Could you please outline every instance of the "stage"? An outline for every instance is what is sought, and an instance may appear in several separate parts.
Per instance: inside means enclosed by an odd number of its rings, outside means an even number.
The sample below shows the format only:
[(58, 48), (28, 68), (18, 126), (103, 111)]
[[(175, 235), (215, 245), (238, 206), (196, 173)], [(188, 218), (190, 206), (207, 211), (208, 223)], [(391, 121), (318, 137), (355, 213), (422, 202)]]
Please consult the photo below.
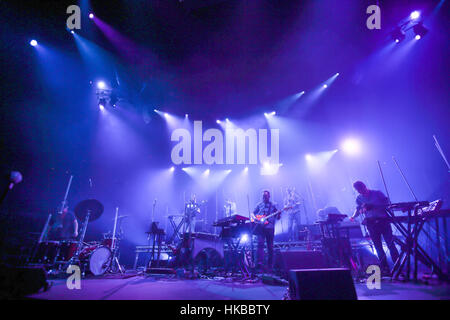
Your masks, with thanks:
[[(68, 290), (65, 280), (52, 280), (52, 287), (46, 292), (42, 292), (28, 297), (33, 299), (56, 300), (282, 300), (288, 289), (287, 286), (266, 285), (260, 281), (254, 283), (236, 282), (228, 282), (224, 280), (197, 279), (193, 280), (170, 278), (163, 276), (156, 276), (130, 275), (130, 278), (114, 279), (98, 278), (81, 280), (81, 289)], [(381, 289), (369, 290), (365, 283), (356, 283), (355, 286), (359, 300), (450, 300), (450, 286), (443, 284), (419, 284), (384, 281), (381, 282)]]

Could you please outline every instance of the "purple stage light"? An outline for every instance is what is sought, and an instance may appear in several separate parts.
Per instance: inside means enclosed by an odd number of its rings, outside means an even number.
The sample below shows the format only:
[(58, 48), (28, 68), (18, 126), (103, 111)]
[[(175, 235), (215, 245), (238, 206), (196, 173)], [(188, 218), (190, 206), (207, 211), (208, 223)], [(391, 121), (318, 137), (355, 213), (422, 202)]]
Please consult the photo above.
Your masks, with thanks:
[(97, 88), (100, 89), (105, 89), (106, 87), (106, 85), (104, 81), (98, 81), (97, 84)]
[(249, 235), (247, 234), (242, 234), (240, 238), (240, 242), (243, 243), (247, 243), (249, 239)]
[(104, 105), (100, 104), (99, 105), (99, 109), (102, 111), (106, 110), (105, 109)]
[(420, 35), (416, 35), (415, 38), (416, 40), (420, 40), (421, 38), (421, 36)]
[(324, 83), (323, 88), (327, 88), (328, 86), (329, 85), (325, 84)]
[(344, 152), (350, 155), (355, 155), (359, 154), (361, 150), (361, 146), (359, 140), (353, 138), (349, 138), (349, 139), (344, 140), (341, 147)]
[(170, 169), (170, 172), (174, 172), (175, 171), (175, 167), (172, 166)]
[(33, 39), (33, 40), (30, 41), (30, 45), (34, 47), (38, 45), (37, 41)]
[(94, 14), (92, 13), (90, 13), (89, 16), (90, 19), (93, 19), (94, 18)]
[(307, 161), (311, 161), (312, 159), (312, 155), (311, 154), (307, 154), (306, 153), (305, 158)]
[(220, 120), (216, 120), (216, 123), (219, 124), (222, 122)]
[(410, 18), (413, 19), (418, 19), (420, 16), (420, 12), (416, 10), (417, 11), (413, 11), (410, 15)]

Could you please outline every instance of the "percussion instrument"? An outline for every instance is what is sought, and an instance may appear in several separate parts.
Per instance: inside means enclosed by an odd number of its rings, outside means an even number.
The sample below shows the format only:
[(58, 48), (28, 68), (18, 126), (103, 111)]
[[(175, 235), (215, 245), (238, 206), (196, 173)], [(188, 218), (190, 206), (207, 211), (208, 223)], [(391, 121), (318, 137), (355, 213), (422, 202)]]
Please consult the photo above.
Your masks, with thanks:
[(110, 265), (112, 256), (111, 250), (107, 247), (99, 245), (90, 245), (83, 248), (82, 252), (80, 254), (80, 261), (84, 262), (88, 266), (89, 270), (92, 274), (97, 276), (102, 275), (106, 272)]
[(55, 261), (58, 255), (59, 249), (59, 241), (44, 241), (37, 244), (36, 252), (33, 258), (32, 257), (32, 262), (36, 263), (53, 264)]
[(59, 246), (58, 261), (68, 261), (75, 255), (77, 248), (78, 242), (76, 241), (60, 241)]

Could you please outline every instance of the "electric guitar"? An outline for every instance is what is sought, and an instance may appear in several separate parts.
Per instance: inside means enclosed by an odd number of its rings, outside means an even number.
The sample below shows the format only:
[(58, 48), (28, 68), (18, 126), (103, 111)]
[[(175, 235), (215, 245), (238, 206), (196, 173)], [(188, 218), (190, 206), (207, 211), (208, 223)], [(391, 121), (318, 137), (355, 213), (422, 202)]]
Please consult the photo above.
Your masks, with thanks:
[(270, 222), (267, 220), (274, 216), (280, 214), (285, 211), (288, 210), (292, 209), (292, 206), (288, 206), (290, 207), (284, 207), (284, 208), (273, 213), (268, 215), (255, 215), (255, 218), (257, 219), (251, 219), (251, 222), (254, 222), (260, 224), (267, 224)]

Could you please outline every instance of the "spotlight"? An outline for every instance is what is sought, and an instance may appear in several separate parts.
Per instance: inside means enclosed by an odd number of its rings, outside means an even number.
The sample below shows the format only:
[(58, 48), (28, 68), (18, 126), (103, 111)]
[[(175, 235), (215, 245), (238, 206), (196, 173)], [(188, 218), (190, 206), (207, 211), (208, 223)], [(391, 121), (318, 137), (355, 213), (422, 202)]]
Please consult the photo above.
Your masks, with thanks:
[(165, 118), (167, 119), (169, 116), (169, 114), (165, 112), (164, 115)]
[(306, 153), (305, 158), (307, 161), (311, 161), (312, 159), (312, 155), (311, 154), (307, 154)]
[(222, 122), (220, 120), (216, 120), (216, 123), (219, 124)]
[(242, 234), (240, 238), (240, 242), (243, 243), (247, 243), (249, 239), (249, 235), (247, 234)]
[(34, 40), (34, 39), (30, 41), (30, 45), (34, 47), (38, 45), (36, 44), (38, 44), (36, 40)]
[(157, 113), (159, 111), (156, 109), (152, 110)]
[(100, 98), (98, 102), (98, 103), (100, 110), (104, 110), (106, 105), (106, 99), (104, 98)]
[(405, 34), (399, 27), (392, 31), (391, 33), (391, 37), (397, 44), (405, 39)]
[(106, 85), (104, 81), (98, 81), (97, 84), (97, 88), (100, 89), (105, 89), (106, 87)]
[(420, 12), (416, 10), (417, 11), (413, 11), (410, 15), (410, 18), (413, 19), (418, 19), (420, 16)]
[(323, 88), (327, 88), (328, 87), (326, 83), (325, 85), (324, 83)]
[(267, 117), (270, 116), (274, 116), (277, 114), (275, 113), (277, 112), (273, 111), (269, 113), (265, 113), (263, 114)]
[(75, 33), (74, 30), (69, 31), (72, 33), (70, 34), (74, 34)]
[(188, 118), (188, 114), (185, 114), (185, 118)]
[(170, 172), (174, 172), (175, 168), (175, 167), (172, 166), (170, 169)]
[(230, 122), (228, 118), (224, 119), (227, 121), (225, 122)]
[(361, 150), (360, 142), (356, 139), (352, 138), (349, 138), (342, 143), (342, 147), (343, 151), (350, 155), (354, 155), (358, 154)]
[(247, 167), (245, 167), (244, 170), (244, 172), (248, 172), (249, 168)]
[(424, 27), (422, 23), (418, 23), (420, 24), (416, 24), (413, 28), (414, 33), (416, 34), (415, 39), (418, 40), (425, 36), (428, 33), (428, 29)]
[(89, 16), (90, 19), (93, 19), (94, 18), (94, 14), (92, 13), (90, 13)]

